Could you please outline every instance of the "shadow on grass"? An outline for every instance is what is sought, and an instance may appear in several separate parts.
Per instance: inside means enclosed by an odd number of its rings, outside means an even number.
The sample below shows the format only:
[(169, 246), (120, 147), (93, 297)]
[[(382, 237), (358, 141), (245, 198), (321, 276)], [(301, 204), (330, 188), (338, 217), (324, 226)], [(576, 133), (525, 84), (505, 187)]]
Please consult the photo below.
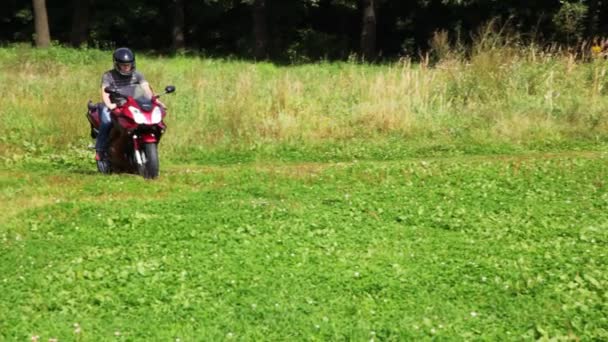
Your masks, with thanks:
[(92, 175), (99, 174), (100, 176), (104, 176), (95, 169), (94, 168), (88, 169), (82, 169), (78, 168), (80, 169), (67, 169), (68, 173), (72, 174), (83, 175)]

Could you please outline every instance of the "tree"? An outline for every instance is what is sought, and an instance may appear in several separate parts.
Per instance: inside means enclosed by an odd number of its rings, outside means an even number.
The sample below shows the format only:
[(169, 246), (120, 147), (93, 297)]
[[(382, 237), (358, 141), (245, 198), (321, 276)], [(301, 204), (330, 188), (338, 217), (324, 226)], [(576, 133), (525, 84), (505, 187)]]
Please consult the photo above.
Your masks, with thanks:
[(464, 48), (471, 46), (476, 38), (475, 31), (490, 21), (500, 23), (501, 31), (496, 33), (519, 37), (522, 42), (533, 41), (543, 45), (552, 42), (572, 44), (608, 34), (608, 0), (538, 0), (532, 1), (510, 0), (341, 0), (132, 0), (114, 1), (80, 0), (0, 0), (3, 9), (0, 13), (0, 44), (35, 40), (37, 46), (48, 46), (50, 42), (49, 26), (53, 27), (53, 39), (61, 43), (76, 46), (93, 41), (101, 46), (127, 45), (135, 49), (162, 51), (190, 49), (214, 56), (236, 55), (260, 60), (271, 58), (278, 60), (312, 60), (320, 58), (345, 58), (353, 52), (358, 52), (362, 59), (373, 61), (380, 56), (390, 59), (406, 55), (414, 57), (427, 50), (434, 32), (447, 32), (450, 43), (457, 42)]
[(361, 0), (362, 10), (362, 25), (360, 45), (361, 52), (364, 59), (369, 61), (375, 59), (376, 55), (376, 0)]
[(254, 0), (253, 5), (253, 27), (255, 43), (254, 53), (255, 59), (266, 59), (268, 54), (268, 32), (267, 17), (266, 13), (267, 9), (266, 4), (266, 0)]
[(35, 38), (36, 46), (40, 48), (47, 48), (50, 44), (50, 32), (48, 22), (46, 4), (46, 0), (33, 0), (34, 17), (35, 25)]
[(586, 31), (587, 36), (591, 37), (595, 35), (596, 33), (600, 15), (599, 14), (599, 5), (598, 0), (588, 0), (588, 5)]
[(91, 0), (73, 0), (72, 27), (70, 37), (70, 44), (75, 47), (79, 47), (88, 40), (89, 17)]
[(585, 29), (585, 22), (584, 22), (588, 9), (586, 4), (579, 2), (563, 2), (558, 12), (554, 15), (553, 20), (557, 31), (563, 35), (566, 39), (566, 43), (570, 44), (581, 39)]
[(184, 28), (185, 24), (184, 1), (182, 0), (173, 0), (174, 8), (173, 24), (172, 35), (172, 47), (174, 51), (183, 50), (185, 47)]

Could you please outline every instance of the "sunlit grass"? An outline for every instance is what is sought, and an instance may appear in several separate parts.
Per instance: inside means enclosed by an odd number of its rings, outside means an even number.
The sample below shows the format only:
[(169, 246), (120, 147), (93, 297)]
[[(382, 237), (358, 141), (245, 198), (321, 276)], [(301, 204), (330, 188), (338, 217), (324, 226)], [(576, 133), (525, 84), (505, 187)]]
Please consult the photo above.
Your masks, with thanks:
[(100, 176), (92, 170), (47, 164), (45, 169), (0, 171), (0, 201), (5, 204), (0, 225), (0, 340), (49, 339), (95, 341), (119, 338), (129, 340), (392, 340), (603, 340), (608, 339), (605, 290), (608, 285), (607, 222), (607, 153), (534, 154), (506, 157), (487, 156), (316, 164), (259, 163), (222, 166), (175, 165), (164, 168), (159, 179), (153, 182), (129, 175)]
[(606, 64), (599, 60), (584, 62), (533, 48), (480, 47), (470, 57), (450, 49), (433, 63), (404, 61), (385, 65), (364, 65), (353, 62), (289, 66), (187, 57), (138, 56), (138, 65), (157, 90), (174, 83), (178, 92), (163, 99), (170, 109), (169, 129), (161, 145), (161, 177), (151, 182), (129, 174), (97, 175), (87, 143), (86, 100), (98, 98), (101, 72), (110, 67), (109, 51), (58, 49), (37, 50), (18, 46), (0, 48), (0, 161), (0, 202), (4, 204), (0, 230), (0, 340), (229, 340), (607, 340), (606, 289), (608, 285), (607, 226)]
[[(316, 145), (353, 139), (381, 140), (388, 137), (400, 136), (409, 141), (439, 141), (447, 145), (464, 141), (475, 144), (500, 143), (511, 145), (524, 145), (531, 142), (605, 139), (608, 128), (608, 102), (605, 95), (607, 65), (601, 60), (582, 62), (561, 54), (548, 54), (534, 48), (493, 47), (478, 50), (467, 59), (458, 54), (446, 54), (434, 64), (405, 61), (383, 65), (364, 65), (353, 62), (312, 64), (286, 67), (264, 63), (218, 60), (184, 56), (168, 57), (138, 56), (138, 66), (158, 92), (167, 84), (175, 84), (178, 92), (163, 99), (171, 107), (167, 121), (170, 127), (161, 148), (177, 158), (190, 156), (193, 149), (235, 148), (246, 149), (251, 146), (291, 144)], [(84, 116), (86, 100), (99, 99), (100, 74), (111, 67), (110, 51), (76, 50), (58, 47), (40, 51), (20, 46), (0, 48), (1, 93), (0, 128), (5, 133), (0, 144), (0, 152), (5, 155), (27, 151), (27, 146), (60, 150), (72, 145), (85, 145), (88, 127)]]

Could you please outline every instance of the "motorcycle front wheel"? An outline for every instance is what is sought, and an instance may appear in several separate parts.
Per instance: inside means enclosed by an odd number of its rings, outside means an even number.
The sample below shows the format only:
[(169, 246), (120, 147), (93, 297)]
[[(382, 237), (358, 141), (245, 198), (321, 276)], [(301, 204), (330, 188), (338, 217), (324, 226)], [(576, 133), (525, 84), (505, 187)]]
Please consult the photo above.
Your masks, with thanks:
[(143, 147), (142, 152), (144, 158), (144, 162), (140, 169), (140, 174), (146, 179), (153, 179), (159, 177), (159, 161), (157, 147), (157, 143), (145, 143)]

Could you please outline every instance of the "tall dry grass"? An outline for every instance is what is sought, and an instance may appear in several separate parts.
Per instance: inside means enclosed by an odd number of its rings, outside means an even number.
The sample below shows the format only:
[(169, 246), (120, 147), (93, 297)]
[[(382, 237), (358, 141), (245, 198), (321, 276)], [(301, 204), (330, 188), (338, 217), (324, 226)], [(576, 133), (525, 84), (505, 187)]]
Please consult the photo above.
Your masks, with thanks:
[[(500, 142), (516, 144), (551, 139), (605, 138), (608, 131), (608, 102), (606, 98), (606, 63), (603, 59), (581, 60), (567, 53), (519, 43), (487, 34), (482, 35), (473, 49), (466, 53), (440, 34), (434, 39), (434, 53), (420, 64), (408, 60), (382, 65), (367, 65), (354, 62), (313, 64), (283, 67), (265, 63), (218, 60), (193, 57), (162, 57), (138, 56), (138, 67), (157, 90), (171, 83), (177, 87), (177, 93), (164, 97), (171, 113), (167, 119), (169, 129), (162, 147), (178, 154), (195, 148), (242, 147), (259, 144), (306, 143), (314, 144), (350, 138), (377, 140), (390, 136), (401, 136), (405, 139), (440, 140), (447, 143), (463, 138), (473, 143)], [(100, 74), (111, 67), (110, 51), (76, 50), (59, 47), (37, 50), (22, 46), (0, 48), (0, 129), (4, 132), (0, 141), (0, 153), (4, 155), (48, 148), (56, 149), (87, 143), (88, 126), (84, 116), (87, 99), (99, 99)]]

